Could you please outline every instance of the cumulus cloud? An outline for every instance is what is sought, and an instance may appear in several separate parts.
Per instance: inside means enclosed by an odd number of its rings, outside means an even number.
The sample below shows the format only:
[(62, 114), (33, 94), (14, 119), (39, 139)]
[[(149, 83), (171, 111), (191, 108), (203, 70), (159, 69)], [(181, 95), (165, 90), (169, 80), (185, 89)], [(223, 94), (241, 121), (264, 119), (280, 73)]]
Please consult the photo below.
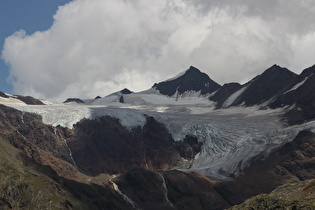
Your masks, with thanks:
[(60, 7), (54, 16), (54, 22), (50, 29), (29, 35), (21, 30), (6, 39), (2, 53), (2, 57), (11, 66), (10, 79), (16, 93), (28, 94), (44, 98), (61, 100), (68, 97), (92, 98), (98, 95), (103, 96), (126, 87), (134, 91), (138, 91), (148, 89), (155, 83), (173, 76), (193, 65), (205, 72), (213, 79), (221, 84), (232, 81), (245, 82), (275, 63), (285, 66), (294, 71), (299, 72), (304, 68), (315, 63), (315, 50), (311, 48), (315, 43), (315, 7), (312, 0), (274, 0), (270, 1), (250, 0), (237, 0), (233, 1), (221, 0), (162, 0), (150, 2), (143, 0), (134, 1), (130, 0), (75, 0), (65, 5)]

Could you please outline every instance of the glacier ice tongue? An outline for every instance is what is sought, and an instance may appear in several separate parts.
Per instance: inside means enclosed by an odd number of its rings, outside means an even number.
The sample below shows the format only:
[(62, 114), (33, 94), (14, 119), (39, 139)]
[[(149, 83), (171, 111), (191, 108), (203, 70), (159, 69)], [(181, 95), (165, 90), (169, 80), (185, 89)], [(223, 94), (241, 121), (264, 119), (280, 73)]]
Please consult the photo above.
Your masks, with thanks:
[(281, 123), (278, 114), (280, 114), (279, 110), (269, 111), (271, 110), (257, 111), (249, 110), (250, 112), (246, 113), (245, 108), (242, 110), (235, 109), (234, 114), (230, 109), (228, 114), (224, 114), (224, 111), (210, 113), (201, 115), (178, 114), (162, 113), (154, 116), (160, 121), (166, 124), (172, 135), (175, 140), (180, 140), (184, 139), (186, 135), (195, 135), (199, 141), (203, 143), (202, 150), (195, 158), (190, 171), (197, 171), (208, 176), (218, 179), (228, 180), (232, 177), (239, 176), (245, 168), (251, 164), (252, 159), (258, 155), (267, 156), (274, 149), (292, 140), (302, 128), (297, 126), (296, 128), (286, 127)]
[(72, 128), (74, 124), (83, 119), (96, 119), (99, 117), (107, 115), (119, 119), (122, 125), (129, 129), (138, 126), (142, 126), (146, 123), (146, 119), (145, 115), (152, 116), (157, 120), (165, 124), (175, 141), (183, 140), (186, 135), (193, 135), (197, 137), (198, 141), (203, 143), (201, 151), (196, 157), (189, 170), (198, 171), (208, 176), (219, 179), (228, 179), (240, 175), (245, 168), (251, 164), (252, 159), (258, 155), (267, 156), (274, 149), (290, 141), (292, 141), (299, 131), (305, 129), (315, 129), (315, 121), (303, 125), (288, 127), (284, 126), (280, 121), (279, 114), (282, 114), (281, 110), (257, 110), (257, 107), (237, 107), (219, 110), (213, 110), (204, 102), (196, 106), (189, 102), (189, 104), (173, 105), (162, 104), (164, 112), (159, 112), (159, 106), (153, 106), (156, 108), (141, 106), (131, 106), (128, 108), (99, 106), (65, 105), (33, 106), (13, 105), (12, 106), (22, 111), (36, 113), (42, 116), (44, 123)]

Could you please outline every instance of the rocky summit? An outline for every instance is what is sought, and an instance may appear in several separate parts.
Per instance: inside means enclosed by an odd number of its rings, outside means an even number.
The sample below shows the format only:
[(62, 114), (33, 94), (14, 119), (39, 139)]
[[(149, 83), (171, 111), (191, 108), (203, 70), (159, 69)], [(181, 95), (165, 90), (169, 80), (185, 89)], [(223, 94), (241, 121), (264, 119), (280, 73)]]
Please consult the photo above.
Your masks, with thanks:
[(200, 95), (203, 95), (211, 93), (215, 91), (220, 88), (220, 85), (212, 80), (207, 74), (203, 73), (198, 69), (192, 66), (189, 69), (176, 77), (163, 82), (158, 83), (153, 85), (153, 89), (154, 88), (159, 91), (159, 93), (169, 96), (177, 95), (181, 95), (190, 91), (199, 92)]
[(194, 66), (175, 77), (156, 84), (150, 89), (139, 93), (124, 89), (107, 96), (88, 99), (70, 98), (65, 103), (45, 105), (42, 101), (29, 96), (11, 95), (0, 91), (0, 209), (214, 209), (314, 209), (315, 149), (315, 139), (314, 66), (306, 69), (298, 75), (283, 67), (274, 65), (244, 84), (231, 82), (221, 86)]

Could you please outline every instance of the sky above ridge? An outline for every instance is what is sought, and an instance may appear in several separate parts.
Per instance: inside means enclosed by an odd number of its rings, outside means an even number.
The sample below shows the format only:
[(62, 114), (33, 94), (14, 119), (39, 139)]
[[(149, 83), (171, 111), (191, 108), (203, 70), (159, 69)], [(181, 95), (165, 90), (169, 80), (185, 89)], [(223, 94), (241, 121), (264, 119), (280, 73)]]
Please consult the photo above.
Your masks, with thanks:
[(134, 92), (149, 89), (154, 83), (170, 78), (187, 69), (192, 65), (206, 73), (215, 81), (221, 84), (228, 82), (246, 82), (274, 64), (286, 67), (299, 74), (303, 69), (315, 64), (315, 1), (309, 0), (161, 0), (154, 1), (140, 0), (75, 0), (71, 1), (61, 0), (0, 0), (0, 38), (2, 50), (0, 67), (1, 91), (49, 99), (63, 100), (70, 97), (93, 98), (98, 95), (103, 96), (127, 87)]

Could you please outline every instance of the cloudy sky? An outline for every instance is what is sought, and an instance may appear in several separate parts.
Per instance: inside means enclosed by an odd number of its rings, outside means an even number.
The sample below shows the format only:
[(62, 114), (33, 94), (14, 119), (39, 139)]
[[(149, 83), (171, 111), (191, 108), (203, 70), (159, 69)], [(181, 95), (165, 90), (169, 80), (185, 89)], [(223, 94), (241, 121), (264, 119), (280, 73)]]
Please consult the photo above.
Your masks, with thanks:
[(47, 28), (28, 32), (27, 28), (18, 28), (3, 40), (2, 58), (8, 67), (0, 76), (7, 75), (6, 79), (12, 86), (12, 92), (41, 98), (62, 100), (69, 97), (93, 98), (98, 95), (103, 96), (126, 87), (134, 91), (149, 89), (154, 83), (170, 78), (187, 69), (192, 65), (207, 73), (211, 78), (221, 84), (228, 82), (237, 82), (244, 83), (274, 64), (278, 64), (298, 73), (315, 63), (315, 1), (311, 0), (160, 0), (153, 1), (141, 0), (74, 0), (70, 2), (59, 0), (60, 7), (52, 6), (55, 10)]

